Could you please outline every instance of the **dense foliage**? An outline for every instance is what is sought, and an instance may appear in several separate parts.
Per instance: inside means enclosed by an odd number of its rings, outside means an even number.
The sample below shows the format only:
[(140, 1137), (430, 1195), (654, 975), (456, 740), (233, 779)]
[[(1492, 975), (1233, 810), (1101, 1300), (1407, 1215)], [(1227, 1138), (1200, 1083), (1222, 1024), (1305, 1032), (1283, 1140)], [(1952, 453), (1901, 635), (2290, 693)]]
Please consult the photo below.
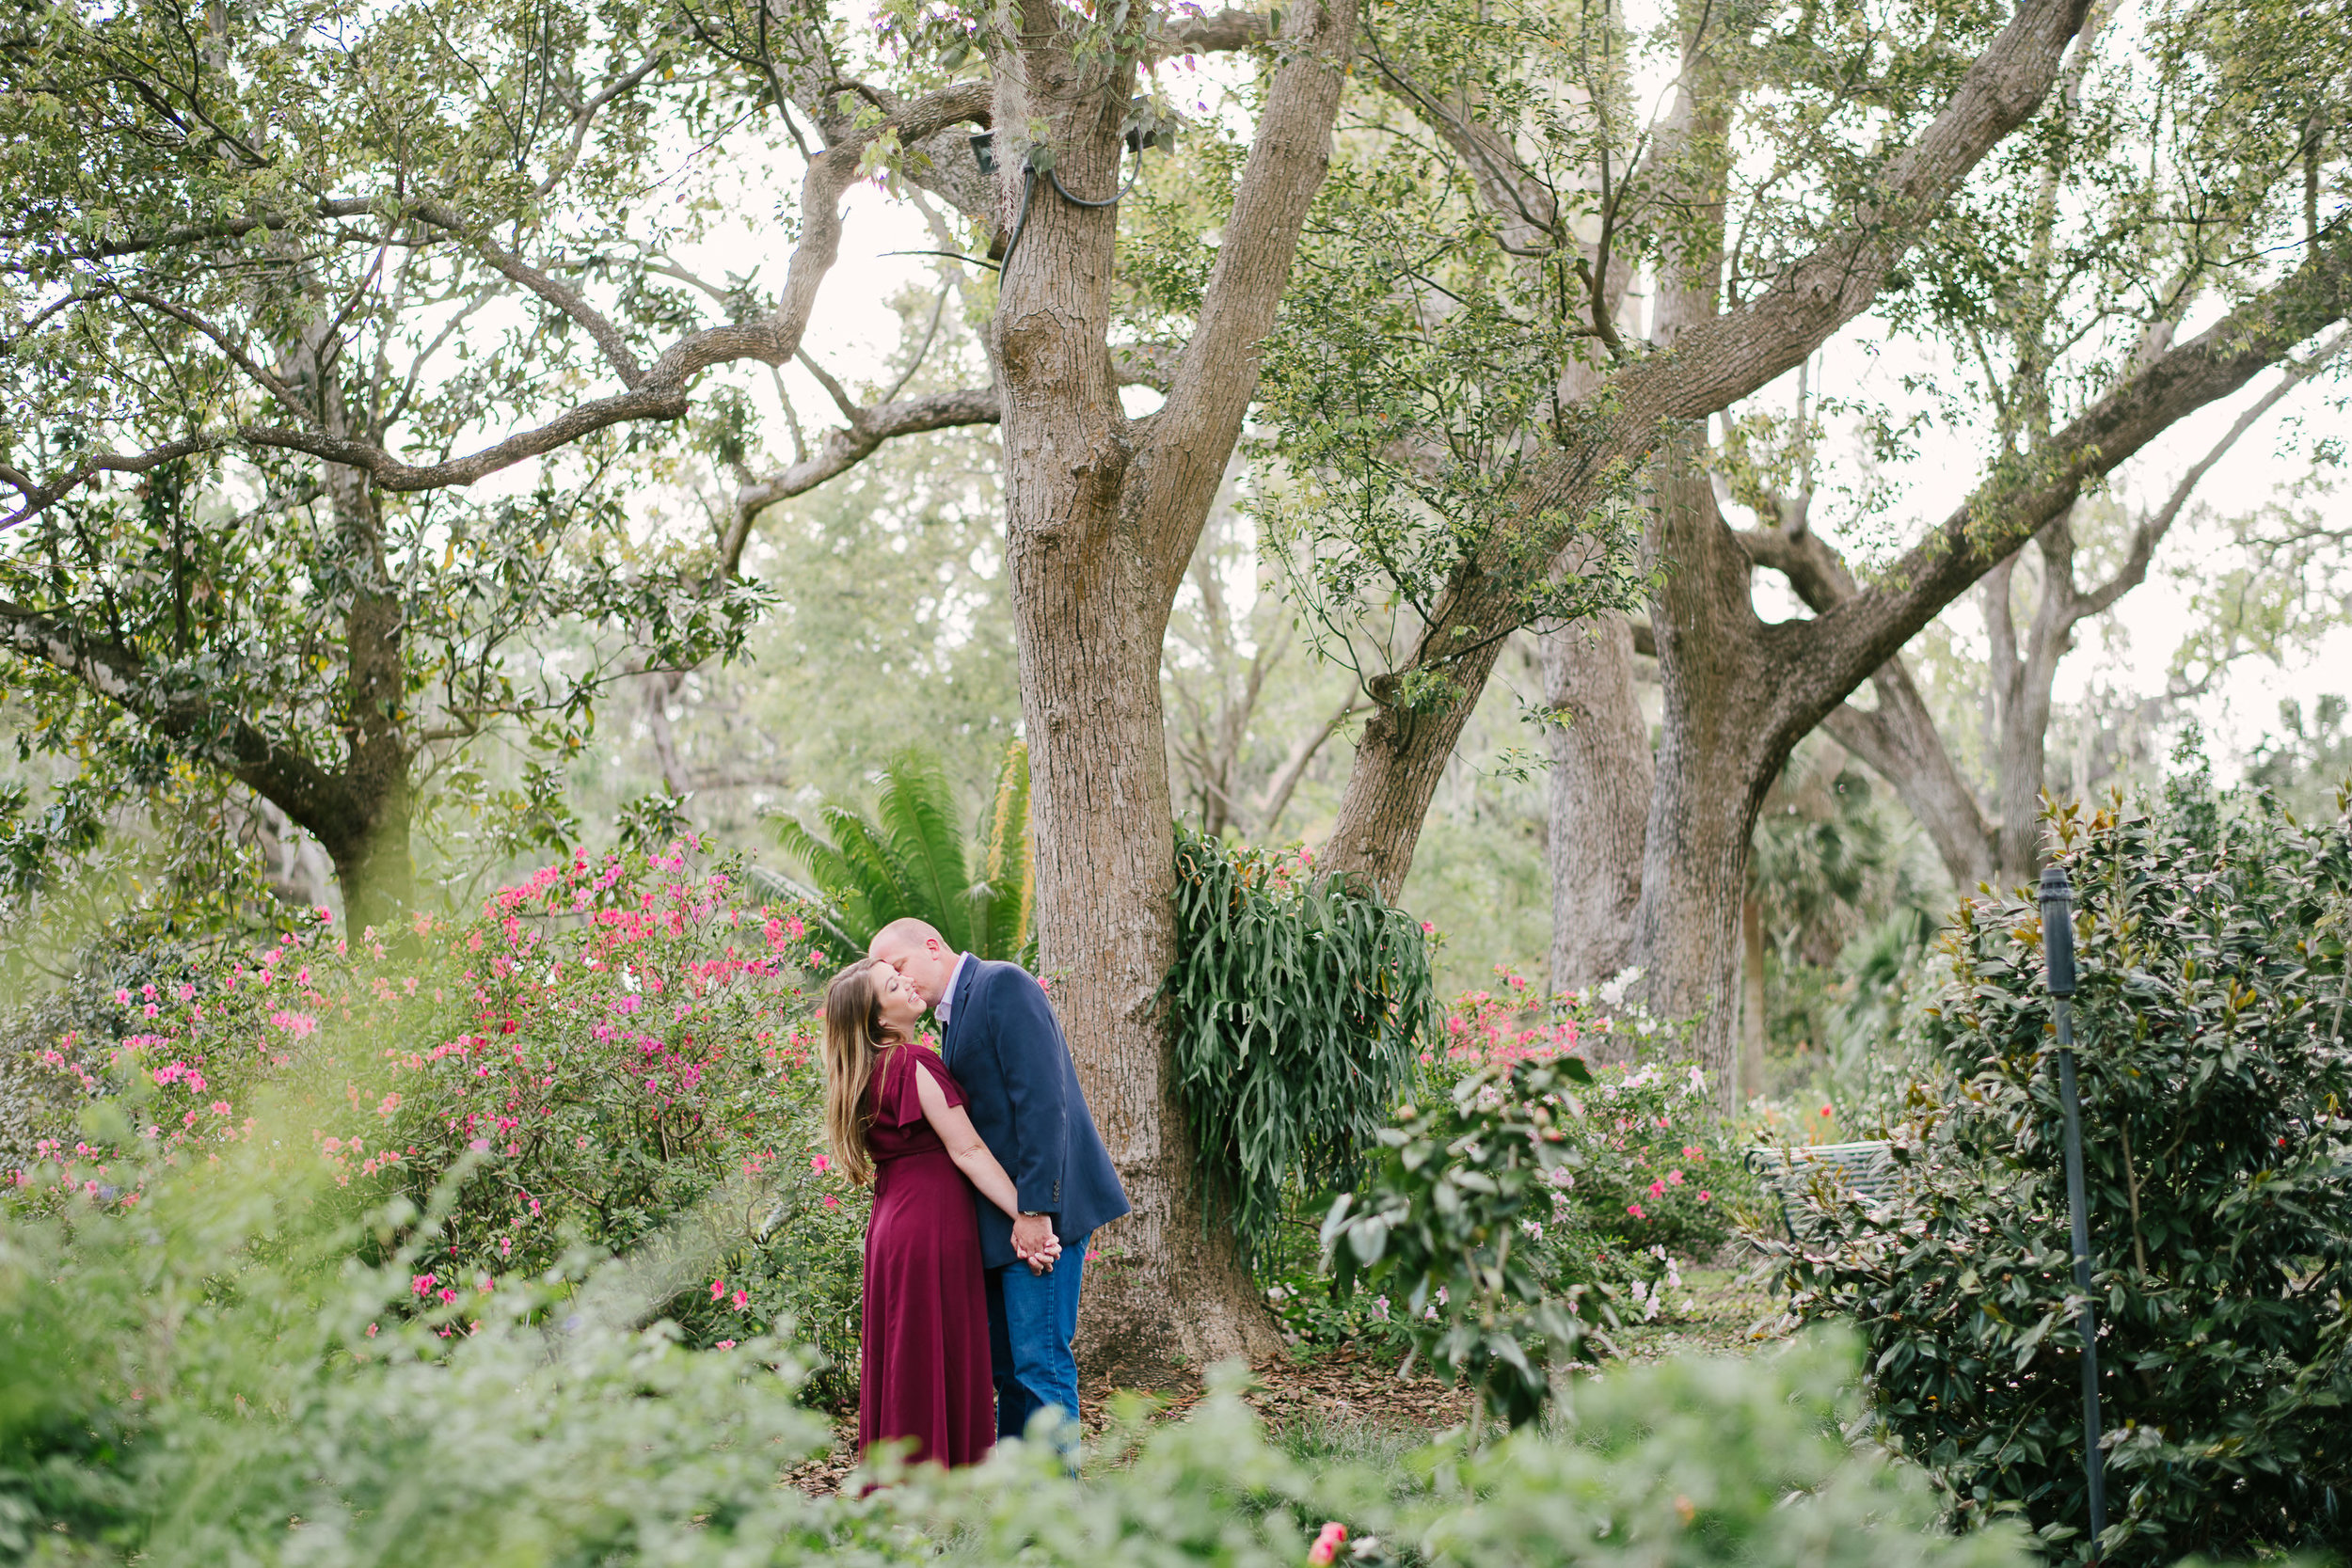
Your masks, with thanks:
[(1416, 1052), (1433, 1036), (1436, 1015), (1426, 929), (1403, 911), (1346, 883), (1313, 876), (1311, 854), (1237, 847), (1179, 825), (1176, 831), (1178, 954), (1163, 988), (1175, 1036), (1174, 1085), (1184, 1108), (1200, 1171), (1217, 1214), (1230, 1220), (1248, 1255), (1261, 1254), (1273, 1240), (1293, 1181), (1316, 1194), (1345, 1184), (1415, 1074)]
[(862, 1199), (827, 1175), (819, 1134), (809, 1002), (797, 982), (823, 960), (798, 909), (743, 906), (732, 865), (690, 865), (686, 851), (593, 859), (583, 850), (494, 895), (471, 922), (412, 917), (399, 942), (351, 943), (313, 912), (265, 947), (119, 990), (110, 1038), (61, 1038), (44, 1058), (96, 1100), (72, 1163), (22, 1176), (27, 1197), (94, 1186), (135, 1207), (148, 1176), (248, 1148), (273, 1117), (357, 1212), (398, 1193), (419, 1213), (439, 1194), (440, 1217), (429, 1237), (400, 1230), (389, 1243), (410, 1259), (409, 1291), (420, 1312), (478, 1302), (502, 1277), (534, 1278), (584, 1259), (628, 1253), (634, 1288), (698, 1344), (746, 1338), (788, 1321), (823, 1355), (816, 1390), (836, 1401), (853, 1392)]
[[(1500, 1103), (1517, 1065), (1583, 1056), (1592, 1081), (1552, 1102), (1562, 1163), (1549, 1178), (1545, 1201), (1518, 1207), (1516, 1258), (1539, 1280), (1560, 1289), (1594, 1283), (1616, 1293), (1623, 1313), (1648, 1323), (1689, 1311), (1680, 1264), (1713, 1253), (1730, 1235), (1739, 1212), (1754, 1206), (1757, 1191), (1735, 1147), (1742, 1129), (1713, 1111), (1703, 1072), (1680, 1054), (1683, 1035), (1623, 995), (1629, 982), (1541, 997), (1517, 974), (1499, 966), (1499, 987), (1457, 996), (1431, 1050), (1421, 1053), (1422, 1086), (1411, 1104), (1443, 1101), (1473, 1074), (1487, 1085), (1480, 1103)], [(1283, 1236), (1259, 1266), (1270, 1301), (1292, 1343), (1312, 1348), (1352, 1343), (1399, 1356), (1417, 1352), (1456, 1292), (1422, 1306), (1418, 1320), (1389, 1293), (1390, 1280), (1365, 1290), (1305, 1237), (1328, 1215), (1330, 1204), (1294, 1183)], [(1435, 1202), (1434, 1186), (1424, 1185), (1406, 1201)]]
[(1493, 1067), (1468, 1075), (1428, 1109), (1407, 1101), (1379, 1136), (1384, 1153), (1364, 1183), (1334, 1200), (1322, 1233), (1343, 1291), (1361, 1279), (1396, 1304), (1416, 1354), (1470, 1380), (1486, 1410), (1518, 1427), (1539, 1415), (1550, 1394), (1551, 1371), (1606, 1346), (1592, 1330), (1613, 1318), (1602, 1290), (1590, 1280), (1563, 1276), (1561, 1253), (1538, 1247), (1554, 1190), (1568, 1187), (1586, 1160), (1563, 1125), (1579, 1114), (1575, 1090), (1593, 1082), (1581, 1058), (1565, 1056)]
[[(1823, 1340), (1773, 1362), (1692, 1364), (1594, 1379), (1571, 1395), (1573, 1420), (1554, 1434), (1530, 1430), (1479, 1453), (1442, 1440), (1394, 1471), (1355, 1463), (1308, 1465), (1272, 1444), (1227, 1383), (1184, 1421), (1153, 1426), (1131, 1404), (1073, 1481), (1051, 1451), (1012, 1445), (978, 1469), (919, 1473), (877, 1495), (810, 1497), (778, 1476), (831, 1435), (798, 1396), (807, 1357), (772, 1338), (698, 1353), (671, 1325), (618, 1326), (648, 1306), (619, 1270), (506, 1277), (485, 1301), (416, 1308), (409, 1288), (449, 1195), (421, 1212), (401, 1194), (348, 1209), (326, 1166), (272, 1159), (265, 1140), (224, 1147), (220, 1163), (155, 1168), (136, 1207), (76, 1197), (50, 1214), (12, 1213), (0, 1243), (0, 1560), (75, 1568), (136, 1561), (156, 1568), (378, 1568), (463, 1560), (625, 1564), (949, 1563), (1296, 1565), (1316, 1538), (1347, 1537), (1339, 1557), (1358, 1563), (1496, 1564), (2010, 1565), (2022, 1560), (2011, 1539), (1943, 1537), (1922, 1478), (1838, 1438), (1851, 1351)], [(388, 1248), (372, 1265), (346, 1261), (371, 1239)]]
[[(2352, 1055), (2343, 1036), (2352, 837), (2344, 822), (2308, 830), (2265, 801), (2222, 802), (2201, 777), (2176, 784), (2159, 807), (2061, 811), (2055, 830), (2074, 884), (2082, 992), (2074, 1001), (2098, 1316), (2111, 1561), (2160, 1563), (2193, 1551), (2217, 1553), (2352, 1544)], [(2019, 1513), (2069, 1556), (2084, 1551), (2078, 1360), (2053, 1039), (2036, 907), (2009, 901), (1967, 904), (1944, 942), (1951, 972), (1928, 1006), (1923, 1031), (1952, 1076), (1916, 1086), (1899, 1145), (1907, 1182), (1892, 1206), (1826, 1205), (1837, 1239), (1789, 1257), (1799, 1311), (1856, 1322), (1868, 1339), (1874, 1408), (1891, 1434), (1935, 1475), (1963, 1521)]]

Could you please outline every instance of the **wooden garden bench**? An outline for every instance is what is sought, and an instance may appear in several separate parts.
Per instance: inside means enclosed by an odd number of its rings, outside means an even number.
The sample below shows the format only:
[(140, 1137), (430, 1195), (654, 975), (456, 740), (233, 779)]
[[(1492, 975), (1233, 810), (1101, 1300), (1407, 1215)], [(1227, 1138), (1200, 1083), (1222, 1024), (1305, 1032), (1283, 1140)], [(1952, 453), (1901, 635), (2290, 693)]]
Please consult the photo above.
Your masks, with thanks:
[(1792, 1242), (1819, 1240), (1820, 1217), (1807, 1212), (1803, 1200), (1810, 1195), (1826, 1200), (1851, 1196), (1872, 1205), (1888, 1201), (1895, 1196), (1898, 1174), (1888, 1141), (1873, 1140), (1839, 1144), (1788, 1148), (1754, 1147), (1745, 1155), (1746, 1167), (1759, 1175), (1779, 1200), (1785, 1226)]

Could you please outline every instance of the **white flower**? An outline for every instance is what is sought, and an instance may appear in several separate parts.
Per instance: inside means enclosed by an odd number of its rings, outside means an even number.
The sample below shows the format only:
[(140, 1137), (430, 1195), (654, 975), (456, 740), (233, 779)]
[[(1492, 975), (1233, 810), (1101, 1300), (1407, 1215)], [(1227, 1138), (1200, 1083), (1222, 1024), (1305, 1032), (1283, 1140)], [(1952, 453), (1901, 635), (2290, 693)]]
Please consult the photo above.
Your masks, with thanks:
[(1544, 1228), (1540, 1223), (1533, 1220), (1522, 1220), (1519, 1224), (1520, 1230), (1532, 1240), (1541, 1240)]
[(1598, 995), (1604, 1005), (1613, 1008), (1622, 1005), (1629, 990), (1642, 976), (1643, 971), (1638, 967), (1632, 967), (1622, 971), (1599, 987)]

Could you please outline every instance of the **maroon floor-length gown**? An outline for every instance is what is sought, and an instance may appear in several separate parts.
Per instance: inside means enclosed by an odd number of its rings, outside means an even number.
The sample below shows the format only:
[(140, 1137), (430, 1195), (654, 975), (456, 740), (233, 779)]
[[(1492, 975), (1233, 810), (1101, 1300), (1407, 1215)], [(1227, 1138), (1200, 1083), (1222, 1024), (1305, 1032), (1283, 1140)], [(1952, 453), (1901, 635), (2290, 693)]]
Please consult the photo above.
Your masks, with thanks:
[(911, 1461), (962, 1465), (979, 1461), (993, 1441), (995, 1422), (984, 1278), (971, 1186), (921, 1113), (916, 1073), (930, 1073), (953, 1106), (967, 1103), (965, 1094), (935, 1055), (918, 1045), (899, 1045), (885, 1053), (866, 1093), (873, 1113), (867, 1137), (876, 1166), (875, 1196), (866, 1237), (860, 1396), (860, 1446), (912, 1437)]

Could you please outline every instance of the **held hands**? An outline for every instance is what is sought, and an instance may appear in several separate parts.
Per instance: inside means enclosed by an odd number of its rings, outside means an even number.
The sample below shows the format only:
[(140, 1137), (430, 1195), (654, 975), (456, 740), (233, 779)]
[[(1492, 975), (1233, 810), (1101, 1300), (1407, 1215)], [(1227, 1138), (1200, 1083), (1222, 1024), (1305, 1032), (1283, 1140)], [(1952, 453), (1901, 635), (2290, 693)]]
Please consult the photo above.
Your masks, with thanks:
[(1062, 1249), (1049, 1217), (1041, 1214), (1024, 1214), (1014, 1218), (1010, 1238), (1017, 1256), (1029, 1266), (1033, 1274), (1043, 1274), (1051, 1271)]

